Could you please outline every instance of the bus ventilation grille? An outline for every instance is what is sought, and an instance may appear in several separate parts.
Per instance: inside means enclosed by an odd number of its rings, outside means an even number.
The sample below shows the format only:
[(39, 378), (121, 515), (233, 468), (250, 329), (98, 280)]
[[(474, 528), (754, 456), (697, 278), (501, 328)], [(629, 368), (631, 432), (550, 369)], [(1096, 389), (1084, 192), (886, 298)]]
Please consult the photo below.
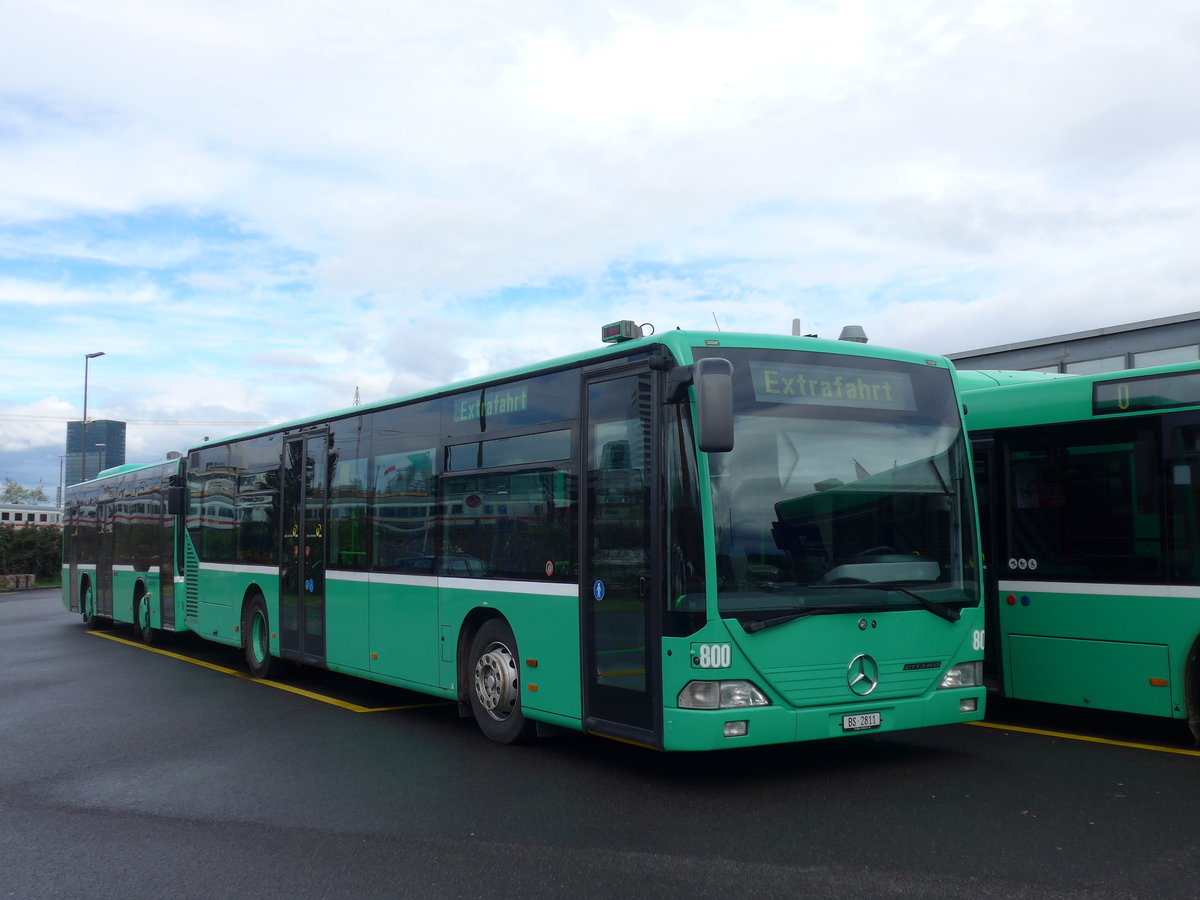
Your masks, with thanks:
[(198, 574), (199, 562), (192, 542), (186, 541), (185, 566), (186, 596), (185, 619), (194, 620), (198, 617), (199, 599)]

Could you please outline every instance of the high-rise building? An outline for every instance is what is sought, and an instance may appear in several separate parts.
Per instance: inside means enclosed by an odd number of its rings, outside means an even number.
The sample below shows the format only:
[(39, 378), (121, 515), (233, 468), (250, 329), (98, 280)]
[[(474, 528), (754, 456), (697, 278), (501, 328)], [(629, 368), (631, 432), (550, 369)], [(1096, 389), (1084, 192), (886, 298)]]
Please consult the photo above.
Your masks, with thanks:
[(67, 426), (65, 466), (65, 484), (70, 485), (92, 478), (105, 469), (124, 464), (126, 460), (126, 422), (113, 420), (89, 420), (87, 424), (87, 472), (83, 473), (83, 421), (68, 421)]

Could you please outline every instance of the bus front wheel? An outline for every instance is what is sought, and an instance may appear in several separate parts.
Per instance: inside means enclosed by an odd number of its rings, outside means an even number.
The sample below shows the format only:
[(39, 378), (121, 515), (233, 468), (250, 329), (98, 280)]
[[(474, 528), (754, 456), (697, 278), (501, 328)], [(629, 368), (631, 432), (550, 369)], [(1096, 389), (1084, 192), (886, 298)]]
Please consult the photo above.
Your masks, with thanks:
[(520, 683), (520, 666), (515, 639), (510, 628), (503, 619), (493, 618), (482, 625), (472, 641), (468, 669), (470, 705), (475, 719), (485, 736), (494, 741), (510, 744), (525, 740), (533, 735), (535, 726), (523, 716), (521, 706)]
[(251, 675), (256, 678), (267, 678), (272, 672), (274, 660), (270, 652), (269, 633), (269, 622), (264, 600), (261, 595), (257, 595), (247, 605), (243, 613), (242, 632), (246, 660)]

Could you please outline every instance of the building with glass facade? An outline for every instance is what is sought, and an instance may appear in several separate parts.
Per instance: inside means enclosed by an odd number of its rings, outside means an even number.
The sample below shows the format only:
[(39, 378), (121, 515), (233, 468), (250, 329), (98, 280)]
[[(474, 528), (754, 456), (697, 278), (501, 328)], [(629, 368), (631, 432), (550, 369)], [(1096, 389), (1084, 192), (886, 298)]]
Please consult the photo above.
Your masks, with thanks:
[(111, 467), (122, 465), (126, 462), (126, 422), (113, 420), (90, 420), (87, 424), (87, 473), (83, 471), (84, 430), (82, 421), (68, 421), (67, 426), (65, 466), (64, 477), (66, 485), (75, 484), (96, 476), (99, 472)]

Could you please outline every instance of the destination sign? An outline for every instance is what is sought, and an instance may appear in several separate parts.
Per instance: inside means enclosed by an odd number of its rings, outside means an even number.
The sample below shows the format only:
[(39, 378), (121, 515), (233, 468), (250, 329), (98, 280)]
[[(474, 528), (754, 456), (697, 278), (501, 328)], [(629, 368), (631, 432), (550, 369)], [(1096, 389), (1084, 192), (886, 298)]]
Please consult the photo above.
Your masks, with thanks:
[(527, 410), (529, 405), (528, 387), (509, 389), (488, 389), (482, 401), (475, 399), (456, 399), (453, 411), (454, 422), (461, 422), (493, 417)]
[(1174, 374), (1158, 375), (1116, 380), (1098, 381), (1093, 384), (1093, 414), (1102, 415), (1153, 410), (1196, 405), (1200, 405), (1200, 372), (1190, 371)]
[(900, 371), (887, 371), (816, 365), (789, 365), (751, 361), (750, 366), (753, 379), (755, 399), (761, 402), (788, 403), (817, 406), (913, 411), (917, 409), (911, 376)]

